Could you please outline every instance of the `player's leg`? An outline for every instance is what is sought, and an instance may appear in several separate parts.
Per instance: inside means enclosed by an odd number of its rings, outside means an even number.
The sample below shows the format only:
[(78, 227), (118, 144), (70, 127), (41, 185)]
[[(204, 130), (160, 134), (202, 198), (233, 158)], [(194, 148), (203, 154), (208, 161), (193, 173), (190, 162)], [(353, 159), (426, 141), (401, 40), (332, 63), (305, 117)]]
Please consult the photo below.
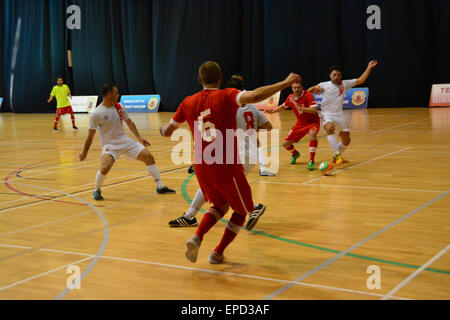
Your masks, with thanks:
[(282, 144), (282, 145), (285, 149), (291, 153), (291, 157), (290, 164), (295, 164), (297, 159), (300, 157), (300, 153), (296, 150), (293, 144), (294, 144), (294, 141), (289, 140), (292, 133), (292, 130), (291, 132), (284, 140)]
[(169, 227), (193, 227), (198, 225), (197, 221), (195, 217), (198, 212), (204, 204), (206, 202), (205, 198), (201, 189), (198, 189), (194, 197), (194, 198), (191, 202), (189, 209), (180, 217), (176, 219), (169, 221)]
[(257, 151), (259, 167), (259, 172), (260, 176), (275, 176), (275, 174), (271, 172), (266, 169), (266, 163), (264, 154), (260, 144), (259, 139), (257, 141)]
[(337, 161), (336, 160), (336, 155), (338, 155), (338, 140), (334, 130), (336, 130), (335, 125), (332, 120), (326, 120), (326, 122), (324, 122), (324, 129), (326, 130), (327, 134), (327, 138), (330, 145), (333, 151), (333, 162)]
[[(233, 175), (226, 185), (225, 184), (223, 190), (225, 198), (227, 199), (234, 211), (225, 229), (224, 233), (220, 242), (211, 254), (208, 260), (210, 264), (217, 264), (222, 262), (224, 258), (223, 253), (224, 251), (235, 238), (244, 224), (246, 215), (254, 212), (254, 206), (251, 193), (251, 189), (245, 176), (241, 171)], [(265, 210), (264, 205), (262, 210)]]
[(101, 201), (99, 200), (104, 200), (104, 199), (101, 194), (101, 189), (107, 176), (113, 165), (115, 160), (114, 159), (112, 154), (102, 154), (101, 159), (101, 164), (100, 169), (97, 173), (96, 176), (95, 185), (95, 189), (93, 195), (94, 200)]
[(310, 159), (308, 163), (307, 168), (309, 170), (314, 170), (314, 163), (316, 150), (318, 145), (318, 141), (317, 137), (318, 127), (312, 127), (308, 132), (310, 139), (309, 145)]
[(152, 177), (155, 182), (157, 187), (156, 189), (157, 193), (163, 194), (166, 193), (175, 193), (175, 191), (169, 188), (162, 183), (160, 176), (160, 172), (155, 162), (153, 155), (145, 148), (141, 145), (134, 141), (136, 145), (132, 149), (127, 151), (127, 154), (133, 158), (136, 152), (134, 151), (136, 148), (141, 150), (135, 159), (143, 162), (146, 166), (147, 170)]
[(336, 122), (339, 126), (341, 129), (341, 133), (340, 131), (339, 135), (341, 139), (337, 146), (337, 151), (335, 155), (336, 160), (336, 164), (339, 165), (346, 161), (341, 157), (343, 153), (350, 143), (351, 139), (350, 138), (350, 131), (346, 120), (343, 114), (338, 117), (335, 118)]
[(57, 125), (61, 115), (60, 114), (60, 109), (57, 108), (56, 111), (56, 116), (54, 120), (54, 125), (53, 130), (56, 131), (57, 131)]
[(75, 124), (75, 119), (72, 107), (70, 106), (67, 107), (69, 113), (70, 113), (72, 124), (74, 130), (78, 130), (78, 129)]

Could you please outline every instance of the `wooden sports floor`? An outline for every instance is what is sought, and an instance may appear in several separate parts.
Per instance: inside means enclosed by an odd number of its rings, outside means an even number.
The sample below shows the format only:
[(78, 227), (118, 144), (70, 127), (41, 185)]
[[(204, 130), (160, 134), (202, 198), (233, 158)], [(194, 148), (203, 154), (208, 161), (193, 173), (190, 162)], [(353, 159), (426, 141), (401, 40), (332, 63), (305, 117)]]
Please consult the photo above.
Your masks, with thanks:
[[(275, 127), (280, 129), (280, 136), (271, 152), (279, 152), (279, 170), (276, 177), (260, 177), (256, 168), (248, 175), (255, 201), (265, 203), (268, 209), (251, 232), (244, 229), (225, 252), (225, 264), (209, 265), (207, 258), (222, 236), (226, 224), (222, 220), (206, 235), (196, 264), (189, 262), (184, 255), (186, 240), (193, 235), (195, 228), (168, 228), (168, 221), (178, 217), (185, 211), (198, 186), (196, 179), (187, 173), (188, 164), (175, 165), (171, 159), (171, 149), (178, 143), (159, 136), (158, 127), (170, 119), (171, 113), (131, 115), (144, 137), (148, 138), (165, 184), (177, 190), (176, 195), (159, 195), (143, 164), (122, 157), (114, 166), (106, 181), (102, 193), (106, 201), (94, 202), (92, 198), (95, 177), (99, 164), (100, 145), (97, 136), (85, 163), (77, 159), (87, 134), (89, 114), (76, 114), (78, 132), (72, 130), (69, 116), (62, 117), (57, 134), (52, 132), (53, 114), (0, 114), (0, 299), (318, 299), (450, 299), (450, 108), (406, 108), (380, 109), (345, 111), (352, 131), (352, 143), (343, 156), (348, 160), (333, 176), (322, 177), (318, 170), (311, 172), (305, 169), (309, 155), (307, 139), (295, 145), (302, 154), (296, 165), (289, 165), (290, 154), (278, 146), (295, 121), (291, 111), (269, 117)], [(321, 129), (316, 164), (330, 159), (331, 150)], [(81, 275), (80, 289), (68, 289), (78, 269)]]

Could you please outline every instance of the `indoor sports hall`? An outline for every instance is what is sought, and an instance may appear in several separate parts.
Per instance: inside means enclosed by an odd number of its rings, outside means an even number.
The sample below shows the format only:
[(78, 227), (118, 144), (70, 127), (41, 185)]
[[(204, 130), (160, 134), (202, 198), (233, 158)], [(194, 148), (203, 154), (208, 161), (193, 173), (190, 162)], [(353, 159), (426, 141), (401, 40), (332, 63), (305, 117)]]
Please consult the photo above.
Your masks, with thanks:
[[(0, 300), (395, 300), (450, 300), (450, 85), (448, 57), (439, 39), (449, 38), (449, 1), (340, 1), (176, 0), (172, 1), (2, 0), (0, 6)], [(169, 227), (169, 221), (185, 214), (199, 187), (198, 176), (187, 172), (194, 160), (193, 136), (168, 138), (161, 135), (185, 97), (201, 92), (206, 83), (198, 68), (206, 61), (217, 61), (222, 70), (221, 90), (233, 74), (242, 75), (247, 92), (282, 81), (292, 72), (300, 76), (304, 90), (328, 81), (333, 85), (331, 66), (338, 65), (343, 79), (365, 79), (363, 84), (344, 90), (342, 113), (351, 133), (351, 143), (346, 147), (339, 164), (322, 115), (326, 110), (326, 89), (316, 96), (320, 118), (313, 171), (307, 169), (311, 151), (309, 134), (293, 144), (300, 155), (291, 165), (292, 154), (282, 146), (299, 117), (291, 108), (273, 114), (269, 111), (290, 101), (291, 84), (256, 105), (274, 128), (264, 138), (259, 134), (267, 169), (276, 175), (262, 176), (257, 166), (246, 175), (254, 203), (265, 204), (265, 212), (250, 231), (243, 225), (236, 238), (226, 249), (222, 263), (213, 264), (207, 259), (230, 224), (231, 208), (204, 237), (195, 264), (185, 258), (186, 244), (198, 227)], [(105, 150), (97, 132), (84, 162), (79, 160), (92, 125), (91, 117), (112, 93), (103, 89), (106, 82), (114, 85), (120, 96), (118, 101), (145, 140), (159, 170), (161, 181), (177, 193), (161, 194), (155, 191), (155, 181), (142, 163), (122, 155), (114, 164), (101, 189), (104, 200), (95, 201), (96, 180)], [(74, 119), (60, 110), (59, 100), (68, 98)], [(119, 118), (128, 136), (138, 141), (125, 118)], [(61, 79), (70, 92), (51, 94)], [(206, 203), (196, 217), (199, 225), (211, 205)], [(377, 64), (365, 78), (368, 63), (376, 59)], [(192, 132), (186, 121), (176, 131)], [(322, 172), (324, 164), (334, 167), (328, 173)], [(337, 140), (343, 138), (336, 125)], [(186, 161), (179, 161), (183, 150)]]

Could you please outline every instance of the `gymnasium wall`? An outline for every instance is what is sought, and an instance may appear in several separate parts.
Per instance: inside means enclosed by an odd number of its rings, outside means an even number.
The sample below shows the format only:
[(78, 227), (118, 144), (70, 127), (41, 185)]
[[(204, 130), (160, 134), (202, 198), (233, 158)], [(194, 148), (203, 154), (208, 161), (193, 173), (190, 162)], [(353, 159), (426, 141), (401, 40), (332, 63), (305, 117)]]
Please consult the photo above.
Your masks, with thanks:
[[(354, 78), (362, 73), (370, 59), (377, 59), (379, 63), (366, 85), (370, 87), (369, 107), (427, 106), (431, 83), (450, 82), (450, 65), (447, 48), (450, 37), (450, 0), (265, 0), (4, 0), (0, 0), (0, 96), (4, 97), (2, 111), (43, 113), (54, 111), (55, 106), (45, 103), (57, 75), (64, 76), (73, 93), (79, 95), (98, 93), (103, 82), (115, 82), (122, 94), (160, 93), (162, 101), (160, 111), (174, 111), (184, 97), (201, 89), (196, 79), (198, 66), (206, 60), (215, 60), (222, 65), (225, 79), (235, 72), (243, 74), (248, 89), (283, 79), (291, 71), (301, 74), (307, 86), (328, 80), (328, 67), (333, 64), (343, 64), (346, 78)], [(371, 14), (366, 13), (367, 7), (374, 4), (381, 8), (381, 29), (368, 30), (366, 23)], [(81, 29), (68, 30), (66, 22), (71, 15), (66, 13), (68, 5), (77, 5), (81, 10)], [(67, 66), (67, 48), (72, 50), (73, 68)], [(288, 93), (287, 89), (282, 95), (282, 100)]]

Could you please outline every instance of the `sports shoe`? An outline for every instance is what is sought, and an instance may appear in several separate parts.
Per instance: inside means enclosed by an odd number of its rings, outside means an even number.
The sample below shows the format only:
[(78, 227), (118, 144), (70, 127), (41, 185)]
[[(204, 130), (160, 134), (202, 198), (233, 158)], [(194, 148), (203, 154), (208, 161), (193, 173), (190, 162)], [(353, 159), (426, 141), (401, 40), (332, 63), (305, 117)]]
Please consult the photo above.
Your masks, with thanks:
[(209, 263), (212, 264), (220, 264), (222, 263), (224, 259), (224, 255), (219, 255), (217, 252), (213, 251), (210, 255), (208, 259)]
[(325, 161), (326, 165), (327, 166), (322, 169), (321, 170), (323, 176), (327, 176), (331, 175), (329, 174), (334, 168), (334, 166), (332, 162), (326, 162)]
[(253, 212), (251, 214), (250, 212), (248, 223), (247, 221), (246, 229), (249, 231), (255, 226), (259, 218), (262, 216), (266, 209), (266, 206), (262, 204), (257, 204), (255, 207)]
[(74, 130), (78, 130), (78, 127), (74, 126), (73, 127)]
[(95, 190), (93, 193), (93, 199), (97, 201), (101, 201), (104, 200), (104, 199), (101, 194), (101, 191), (99, 190)]
[(307, 168), (308, 170), (313, 171), (315, 169), (314, 164), (314, 163), (311, 159), (308, 163)]
[(189, 239), (186, 243), (186, 249), (185, 254), (188, 260), (194, 263), (197, 260), (198, 252), (199, 249), (201, 244), (200, 238), (196, 235), (193, 236), (193, 237)]
[(335, 154), (333, 157), (333, 163), (336, 163), (336, 165), (340, 165), (340, 164), (344, 163), (345, 160), (344, 160), (340, 154)]
[(260, 170), (260, 173), (259, 171), (260, 176), (271, 176), (269, 177), (275, 176), (275, 174), (266, 170)]
[(194, 165), (191, 165), (188, 169), (188, 173), (190, 174), (194, 173)]
[(192, 219), (191, 220), (184, 217), (184, 215), (179, 218), (169, 221), (169, 226), (172, 227), (195, 227), (198, 225), (197, 221), (195, 217)]
[(156, 192), (160, 194), (172, 194), (176, 193), (176, 191), (171, 189), (166, 186), (165, 186), (161, 188), (156, 188)]
[(58, 129), (54, 127), (51, 129), (55, 132), (59, 131), (58, 130)]
[(298, 154), (292, 156), (290, 162), (291, 165), (296, 163), (296, 160), (300, 157), (300, 153), (296, 153)]

